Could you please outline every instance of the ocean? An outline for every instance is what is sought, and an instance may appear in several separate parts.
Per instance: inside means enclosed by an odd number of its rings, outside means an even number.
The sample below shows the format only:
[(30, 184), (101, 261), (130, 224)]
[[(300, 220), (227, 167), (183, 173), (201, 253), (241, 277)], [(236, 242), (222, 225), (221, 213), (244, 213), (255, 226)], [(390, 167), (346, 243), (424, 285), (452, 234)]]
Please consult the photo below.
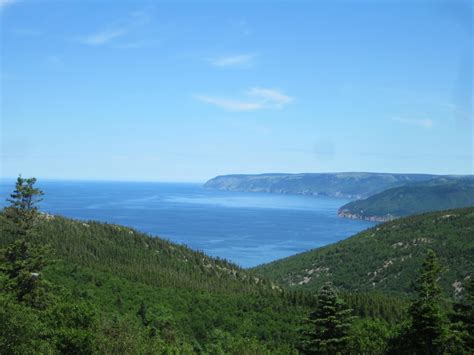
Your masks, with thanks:
[[(36, 185), (46, 193), (40, 205), (41, 211), (81, 220), (95, 220), (128, 226), (153, 236), (158, 236), (203, 251), (209, 255), (226, 259), (244, 267), (251, 267), (299, 253), (344, 239), (375, 224), (371, 222), (339, 218), (336, 214), (339, 207), (349, 200), (335, 198), (262, 193), (229, 192), (204, 189), (201, 184), (138, 182), (51, 181), (39, 181)], [(6, 199), (14, 187), (14, 181), (1, 180), (0, 185), (0, 206), (6, 206)]]

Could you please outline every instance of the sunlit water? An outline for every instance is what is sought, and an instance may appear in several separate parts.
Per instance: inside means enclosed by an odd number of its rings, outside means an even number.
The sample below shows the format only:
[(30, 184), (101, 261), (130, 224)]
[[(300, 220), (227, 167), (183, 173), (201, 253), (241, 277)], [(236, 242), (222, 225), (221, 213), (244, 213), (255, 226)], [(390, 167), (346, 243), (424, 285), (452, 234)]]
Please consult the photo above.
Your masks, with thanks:
[[(332, 198), (256, 193), (228, 192), (204, 189), (197, 184), (108, 182), (43, 181), (37, 184), (46, 193), (40, 207), (43, 211), (83, 220), (96, 220), (129, 226), (141, 231), (201, 250), (210, 255), (227, 259), (245, 267), (250, 267), (341, 240), (373, 225), (371, 222), (343, 219), (336, 216), (337, 209), (349, 200)], [(0, 185), (1, 205), (4, 207), (6, 198), (13, 188), (13, 181), (1, 180)]]

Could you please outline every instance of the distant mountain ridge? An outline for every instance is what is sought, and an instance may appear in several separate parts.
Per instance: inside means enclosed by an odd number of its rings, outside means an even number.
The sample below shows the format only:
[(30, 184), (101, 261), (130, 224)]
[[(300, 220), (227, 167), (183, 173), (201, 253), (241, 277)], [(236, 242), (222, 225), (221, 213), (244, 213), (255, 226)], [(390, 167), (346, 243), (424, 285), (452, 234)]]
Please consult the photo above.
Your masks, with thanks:
[(435, 178), (437, 175), (423, 174), (402, 174), (380, 173), (354, 172), (344, 172), (340, 173), (312, 173), (290, 174), (281, 173), (248, 175), (244, 174), (226, 175), (218, 176), (206, 182), (204, 187), (221, 190), (251, 192), (266, 192), (288, 194), (315, 195), (354, 199), (362, 199), (383, 191), (387, 189), (404, 185), (411, 183), (425, 181)]
[(433, 211), (474, 206), (474, 176), (465, 176), (463, 177), (439, 177), (426, 181), (416, 182), (386, 190), (362, 200), (353, 201), (341, 207), (338, 212), (338, 216), (349, 218), (362, 219), (376, 221), (386, 221), (405, 216)]

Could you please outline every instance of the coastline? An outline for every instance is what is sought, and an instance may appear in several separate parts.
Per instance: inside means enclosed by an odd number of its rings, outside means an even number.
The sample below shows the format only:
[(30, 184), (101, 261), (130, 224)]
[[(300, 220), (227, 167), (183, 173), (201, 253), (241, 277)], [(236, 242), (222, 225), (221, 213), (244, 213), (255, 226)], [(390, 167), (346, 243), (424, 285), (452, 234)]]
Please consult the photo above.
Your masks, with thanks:
[(386, 222), (395, 220), (398, 217), (392, 216), (394, 215), (380, 216), (368, 216), (361, 214), (352, 213), (346, 210), (339, 210), (337, 214), (339, 217), (344, 218), (362, 220), (376, 222)]

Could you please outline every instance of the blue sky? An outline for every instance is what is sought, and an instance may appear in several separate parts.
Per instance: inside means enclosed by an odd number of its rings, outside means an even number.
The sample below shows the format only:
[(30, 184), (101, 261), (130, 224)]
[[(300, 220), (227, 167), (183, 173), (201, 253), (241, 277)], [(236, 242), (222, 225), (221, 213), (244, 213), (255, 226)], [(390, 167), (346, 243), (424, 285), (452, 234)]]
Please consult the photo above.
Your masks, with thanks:
[(183, 181), (202, 181), (219, 174), (238, 173), (364, 171), (460, 174), (473, 173), (472, 83), (472, 3), (457, 1), (417, 1), (207, 2), (23, 1), (1, 0), (1, 177), (12, 177), (20, 174), (45, 178)]

